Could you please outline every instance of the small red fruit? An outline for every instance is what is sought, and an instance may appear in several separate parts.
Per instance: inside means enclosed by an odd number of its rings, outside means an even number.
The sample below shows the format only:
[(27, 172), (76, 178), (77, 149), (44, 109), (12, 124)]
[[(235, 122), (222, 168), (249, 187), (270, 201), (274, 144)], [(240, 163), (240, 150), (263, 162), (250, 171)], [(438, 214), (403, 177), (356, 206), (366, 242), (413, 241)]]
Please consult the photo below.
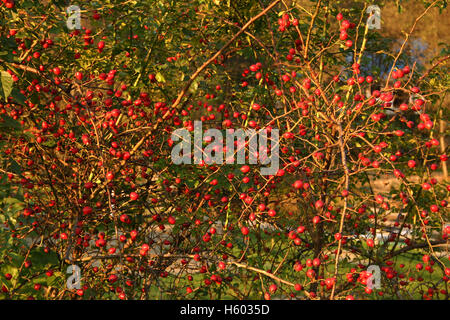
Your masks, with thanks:
[(248, 165), (243, 165), (245, 166), (242, 166), (240, 170), (242, 170), (240, 171), (244, 173), (244, 174), (249, 172), (250, 168)]
[(130, 199), (133, 200), (133, 201), (138, 199), (139, 197), (139, 195), (135, 192), (131, 192), (130, 195)]

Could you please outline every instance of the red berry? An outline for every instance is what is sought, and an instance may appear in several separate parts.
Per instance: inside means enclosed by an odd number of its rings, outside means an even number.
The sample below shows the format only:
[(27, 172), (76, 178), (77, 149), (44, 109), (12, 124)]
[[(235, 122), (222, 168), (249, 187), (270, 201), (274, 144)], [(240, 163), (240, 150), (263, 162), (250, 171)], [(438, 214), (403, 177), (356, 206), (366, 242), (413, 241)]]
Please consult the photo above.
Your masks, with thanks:
[(130, 195), (130, 199), (133, 200), (133, 201), (138, 199), (139, 197), (139, 195), (135, 192), (131, 192)]
[(244, 174), (249, 172), (250, 171), (250, 167), (247, 165), (243, 165), (245, 166), (242, 166), (240, 170), (242, 170), (240, 171), (244, 173)]
[(303, 185), (303, 182), (300, 180), (298, 180), (293, 183), (293, 187), (296, 189), (301, 189)]
[(108, 172), (106, 175), (106, 179), (110, 181), (114, 179), (114, 174), (112, 172)]

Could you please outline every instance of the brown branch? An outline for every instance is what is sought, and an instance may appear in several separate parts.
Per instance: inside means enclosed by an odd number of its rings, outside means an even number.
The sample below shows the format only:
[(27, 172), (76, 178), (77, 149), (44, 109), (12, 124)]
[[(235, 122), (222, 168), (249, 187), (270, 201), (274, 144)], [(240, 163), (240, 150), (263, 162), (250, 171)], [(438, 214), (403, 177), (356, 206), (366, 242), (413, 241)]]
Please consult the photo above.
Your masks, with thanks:
[[(274, 0), (271, 4), (258, 14), (249, 20), (229, 41), (209, 59), (192, 74), (185, 86), (179, 94), (169, 110), (163, 115), (162, 120), (164, 120), (171, 114), (172, 110), (177, 109), (182, 99), (186, 94), (194, 81), (207, 66), (209, 65), (222, 54), (224, 50), (228, 47), (243, 33), (248, 29), (251, 24), (252, 24), (258, 19), (263, 16), (269, 11), (277, 4), (282, 0)], [(130, 153), (132, 156), (136, 151), (151, 134), (152, 131), (149, 131), (133, 148)], [(159, 123), (157, 122), (154, 126), (154, 130), (157, 128)]]
[(406, 35), (405, 39), (396, 57), (395, 58), (390, 71), (387, 78), (385, 86), (386, 87), (388, 86), (392, 73), (397, 62), (404, 49), (407, 42), (408, 42), (409, 38), (415, 29), (415, 28), (417, 24), (426, 14), (426, 13), (439, 1), (435, 0), (432, 4), (427, 7), (421, 15), (416, 18), (410, 30)]
[(428, 76), (430, 72), (434, 69), (440, 64), (446, 60), (450, 58), (450, 55), (447, 55), (440, 59), (431, 66), (418, 80), (418, 83), (422, 83), (420, 82), (423, 81), (424, 78)]
[(406, 247), (404, 247), (388, 254), (386, 257), (386, 259), (391, 258), (398, 255), (409, 251), (415, 249), (424, 248), (430, 246), (428, 245), (432, 245), (432, 246), (446, 243), (446, 240), (440, 239), (442, 240), (437, 240), (423, 243), (417, 244), (413, 244)]
[[(334, 275), (335, 279), (330, 297), (330, 300), (333, 300), (335, 292), (339, 263), (339, 259), (341, 251), (342, 241), (342, 235), (344, 223), (347, 207), (347, 196), (344, 199), (344, 206), (341, 215), (339, 230), (341, 237), (338, 242), (338, 247), (335, 259), (335, 270)], [(338, 139), (341, 156), (341, 161), (345, 174), (345, 179), (344, 186), (345, 190), (348, 190), (349, 182), (349, 170), (347, 165), (347, 161), (345, 151), (345, 147), (343, 139), (344, 134), (340, 122), (337, 127), (339, 136)]]

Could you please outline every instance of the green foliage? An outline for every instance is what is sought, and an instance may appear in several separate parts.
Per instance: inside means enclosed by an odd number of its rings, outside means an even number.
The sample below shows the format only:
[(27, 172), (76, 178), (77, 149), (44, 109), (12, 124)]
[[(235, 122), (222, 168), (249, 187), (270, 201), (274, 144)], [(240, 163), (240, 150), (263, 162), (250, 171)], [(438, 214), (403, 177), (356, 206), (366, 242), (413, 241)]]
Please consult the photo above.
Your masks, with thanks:
[[(410, 296), (412, 284), (398, 285), (402, 278), (388, 279), (390, 263), (401, 273), (397, 263), (408, 261), (405, 275), (423, 276), (414, 267), (425, 253), (432, 255), (436, 271), (425, 278), (435, 287), (444, 288), (444, 271), (448, 264), (429, 246), (394, 256), (398, 249), (408, 248), (405, 237), (379, 241), (371, 248), (362, 234), (387, 232), (381, 221), (391, 214), (402, 215), (398, 228), (409, 228), (411, 243), (425, 243), (430, 236), (442, 240), (442, 223), (448, 219), (448, 208), (441, 203), (450, 194), (444, 182), (433, 183), (431, 191), (422, 190), (422, 182), (430, 181), (445, 163), (438, 158), (449, 149), (440, 150), (433, 139), (447, 133), (439, 132), (437, 120), (447, 120), (446, 103), (449, 84), (448, 64), (438, 63), (431, 71), (420, 48), (427, 43), (419, 41), (401, 53), (395, 50), (403, 41), (380, 31), (366, 30), (366, 7), (374, 1), (323, 1), (315, 15), (316, 2), (283, 2), (255, 21), (194, 79), (177, 106), (172, 105), (196, 71), (230, 40), (249, 20), (270, 5), (271, 1), (186, 1), (164, 0), (81, 2), (83, 30), (67, 30), (65, 1), (45, 1), (38, 7), (34, 1), (23, 0), (13, 8), (0, 7), (0, 271), (3, 299), (91, 299), (191, 298), (202, 299), (264, 299), (268, 286), (282, 278), (280, 297), (296, 294), (307, 299), (312, 291), (324, 299), (333, 298), (327, 281), (337, 281), (335, 298), (344, 299), (350, 293), (358, 298), (383, 299), (375, 293), (367, 294), (360, 274), (371, 262), (385, 266), (383, 292), (390, 298), (423, 298), (428, 286), (421, 282)], [(170, 133), (177, 128), (190, 128), (193, 121), (201, 119), (207, 128), (272, 128), (295, 135), (280, 139), (282, 175), (265, 177), (258, 175), (257, 165), (244, 175), (239, 165), (173, 165), (170, 156)], [(80, 291), (66, 290), (67, 266), (73, 262), (82, 268), (84, 288)], [(425, 101), (423, 107), (399, 112), (398, 105), (408, 100), (417, 81)], [(376, 90), (396, 96), (391, 106), (378, 99), (370, 105), (365, 89), (371, 94)], [(345, 29), (351, 46), (339, 38), (343, 22), (335, 18), (339, 12), (356, 25)], [(394, 90), (392, 72), (410, 66), (412, 71), (400, 79), (400, 87)], [(450, 52), (444, 43), (431, 64), (437, 63)], [(396, 180), (390, 188), (373, 186), (375, 181)], [(405, 12), (407, 1), (396, 1), (398, 12)], [(304, 264), (303, 272), (292, 270), (297, 261)], [(322, 265), (311, 267), (311, 259), (320, 259)], [(340, 195), (348, 182), (349, 198)], [(298, 179), (305, 183), (300, 189), (292, 186)], [(294, 283), (304, 286), (299, 292), (292, 291)], [(252, 231), (245, 237), (240, 230), (245, 226)], [(380, 203), (373, 198), (381, 193), (386, 199)], [(339, 246), (347, 256), (335, 257)], [(431, 205), (438, 205), (439, 211), (429, 214)], [(337, 232), (346, 237), (345, 242), (335, 239)], [(406, 162), (413, 159), (418, 163), (413, 169)], [(130, 199), (131, 191), (140, 194), (137, 200)], [(316, 271), (316, 276), (306, 276), (308, 269)], [(349, 273), (356, 275), (354, 282), (347, 279)], [(83, 74), (82, 81), (75, 78), (77, 71)], [(318, 200), (325, 202), (322, 208), (315, 207)], [(195, 288), (191, 295), (186, 293), (186, 287)], [(251, 107), (256, 103), (263, 107), (257, 111)], [(444, 9), (448, 3), (441, 1), (438, 8)], [(118, 274), (117, 283), (107, 279)], [(266, 270), (277, 270), (270, 278)], [(334, 259), (342, 264), (336, 271)], [(376, 79), (369, 85), (367, 75)], [(269, 217), (269, 207), (277, 213)], [(343, 105), (333, 101), (337, 95)], [(429, 127), (417, 129), (419, 123)]]

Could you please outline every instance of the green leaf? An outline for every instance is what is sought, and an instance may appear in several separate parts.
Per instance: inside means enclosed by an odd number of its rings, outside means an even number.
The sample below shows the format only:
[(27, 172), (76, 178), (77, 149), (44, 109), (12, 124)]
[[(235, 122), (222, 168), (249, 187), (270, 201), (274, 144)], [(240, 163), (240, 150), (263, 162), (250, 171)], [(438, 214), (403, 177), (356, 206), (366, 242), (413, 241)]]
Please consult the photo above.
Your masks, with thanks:
[(0, 122), (0, 128), (7, 128), (15, 130), (20, 130), (21, 126), (20, 123), (9, 116), (4, 114), (2, 114), (1, 117), (3, 121)]
[(188, 91), (193, 93), (197, 91), (199, 84), (197, 80), (195, 80), (191, 85), (189, 89), (190, 90)]
[(163, 75), (159, 72), (158, 72), (155, 77), (158, 82), (164, 82), (162, 83), (166, 82), (166, 81)]
[(43, 141), (42, 145), (50, 148), (54, 148), (56, 145), (56, 141), (54, 140), (48, 140), (44, 142)]
[(57, 253), (52, 252), (46, 253), (43, 248), (39, 247), (33, 250), (32, 250), (29, 256), (31, 261), (33, 262), (33, 266), (43, 268), (41, 267), (47, 268), (58, 264), (58, 258), (56, 254)]
[(15, 266), (10, 265), (6, 265), (1, 269), (2, 273), (3, 274), (4, 274), (8, 273), (12, 275), (12, 279), (10, 281), (13, 287), (17, 283), (19, 272), (18, 273), (18, 268)]
[(21, 168), (17, 161), (11, 158), (8, 167), (8, 169), (12, 172), (16, 174), (20, 174), (21, 172)]
[(11, 96), (13, 97), (15, 101), (21, 104), (25, 104), (26, 97), (16, 88), (13, 88), (11, 92)]
[(12, 77), (9, 73), (5, 71), (1, 71), (0, 81), (1, 83), (1, 88), (0, 92), (4, 99), (6, 100), (9, 96), (12, 90), (13, 85), (13, 81)]

